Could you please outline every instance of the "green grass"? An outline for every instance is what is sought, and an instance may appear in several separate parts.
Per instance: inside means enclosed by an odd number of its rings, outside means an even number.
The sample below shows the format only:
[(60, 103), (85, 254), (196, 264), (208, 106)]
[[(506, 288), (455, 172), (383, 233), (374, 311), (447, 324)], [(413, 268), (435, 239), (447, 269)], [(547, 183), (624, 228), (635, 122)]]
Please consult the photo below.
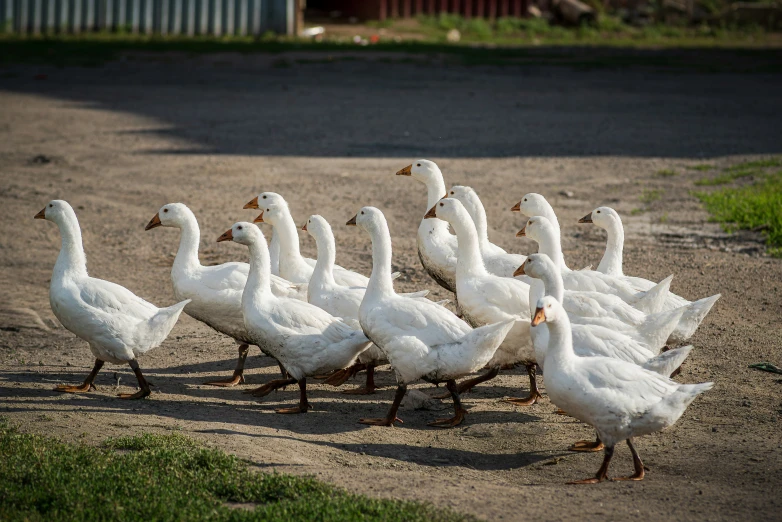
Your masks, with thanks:
[(663, 191), (659, 189), (644, 189), (642, 193), (639, 197), (640, 201), (645, 204), (649, 204), (662, 199)]
[(712, 165), (706, 164), (697, 164), (699, 165), (686, 166), (685, 168), (688, 170), (699, 171), (701, 172), (713, 170), (716, 168)]
[(672, 177), (677, 175), (677, 172), (671, 169), (662, 169), (658, 171), (657, 170), (656, 175), (658, 177)]
[(782, 167), (782, 158), (770, 158), (766, 159), (743, 162), (723, 169), (723, 173), (713, 178), (705, 178), (695, 181), (696, 186), (702, 186), (725, 185), (742, 178), (757, 177), (762, 177), (765, 173), (765, 169), (776, 167)]
[(707, 183), (695, 183), (701, 185), (714, 185), (733, 182), (742, 178), (753, 177), (753, 182), (739, 186), (727, 187), (711, 192), (702, 191), (694, 193), (702, 202), (707, 211), (712, 215), (712, 220), (723, 224), (723, 228), (728, 232), (742, 229), (763, 231), (771, 255), (782, 258), (782, 171), (772, 171), (767, 170), (782, 166), (782, 158), (771, 158), (740, 163), (724, 169), (724, 173), (716, 178), (709, 178)]
[[(352, 494), (312, 479), (275, 473), (261, 473), (250, 470), (247, 464), (236, 457), (217, 450), (200, 447), (196, 442), (181, 435), (147, 435), (109, 439), (102, 448), (63, 443), (51, 438), (20, 433), (0, 421), (0, 521), (144, 520), (229, 521), (363, 520), (444, 522), (471, 519), (419, 503), (374, 499)], [(231, 503), (250, 504), (252, 509), (231, 507)]]

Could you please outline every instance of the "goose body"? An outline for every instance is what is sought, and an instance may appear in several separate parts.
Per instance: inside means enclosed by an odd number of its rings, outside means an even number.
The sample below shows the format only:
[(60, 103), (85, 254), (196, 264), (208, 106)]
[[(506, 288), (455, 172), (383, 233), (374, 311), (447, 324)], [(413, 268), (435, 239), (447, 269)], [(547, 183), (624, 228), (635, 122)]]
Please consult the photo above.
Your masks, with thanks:
[[(626, 276), (623, 272), (623, 258), (624, 230), (620, 216), (615, 210), (609, 207), (599, 207), (594, 210), (579, 220), (579, 223), (593, 223), (607, 232), (607, 243), (605, 252), (598, 266), (597, 271), (619, 279), (625, 282), (635, 289), (641, 291), (647, 291), (656, 284), (651, 281), (638, 277)], [(713, 306), (720, 297), (719, 294), (692, 302), (673, 293), (669, 293), (664, 304), (664, 309), (668, 310), (687, 305), (688, 309), (673, 335), (674, 340), (686, 340), (690, 338)]]
[(391, 238), (385, 218), (379, 210), (373, 207), (365, 207), (348, 223), (357, 225), (369, 233), (372, 241), (373, 267), (369, 285), (359, 310), (360, 324), (367, 336), (385, 353), (393, 368), (399, 385), (392, 409), (385, 419), (365, 419), (368, 424), (392, 425), (396, 418), (396, 411), (409, 383), (422, 379), (432, 382), (446, 382), (453, 396), (457, 416), (434, 425), (453, 426), (461, 422), (465, 413), (460, 404), (454, 379), (476, 371), (485, 366), (492, 358), (505, 337), (516, 322), (515, 318), (474, 329), (445, 308), (427, 300), (404, 298), (394, 291), (391, 278)]
[(111, 282), (91, 277), (87, 274), (86, 257), (83, 249), (81, 232), (76, 214), (67, 202), (53, 199), (35, 218), (45, 219), (58, 225), (62, 240), (61, 249), (53, 270), (49, 293), (51, 307), (54, 314), (64, 327), (88, 343), (91, 351), (96, 360), (96, 366), (82, 387), (59, 387), (61, 391), (89, 391), (95, 376), (105, 361), (114, 364), (130, 364), (139, 379), (141, 391), (122, 398), (139, 398), (149, 395), (149, 387), (140, 372), (136, 359), (162, 343), (167, 337), (189, 300), (185, 300), (166, 308), (159, 308), (139, 297), (124, 287)]
[[(163, 206), (147, 225), (146, 231), (160, 226), (180, 229), (180, 244), (170, 272), (175, 296), (179, 299), (190, 299), (190, 303), (185, 307), (185, 313), (215, 330), (232, 338), (240, 344), (238, 362), (232, 378), (226, 380), (210, 381), (205, 384), (221, 386), (233, 386), (244, 381), (243, 372), (248, 346), (252, 342), (246, 329), (242, 314), (241, 299), (249, 271), (248, 263), (230, 262), (212, 266), (201, 265), (198, 255), (200, 240), (200, 230), (196, 217), (188, 207), (181, 203), (170, 203)], [(272, 274), (271, 279), (272, 292), (276, 295), (306, 301), (307, 284), (294, 284)]]
[(547, 390), (552, 402), (572, 416), (594, 427), (605, 446), (604, 462), (596, 476), (578, 483), (594, 483), (607, 479), (607, 472), (616, 442), (627, 441), (633, 455), (635, 473), (627, 479), (641, 480), (644, 475), (643, 465), (632, 443), (632, 438), (658, 432), (674, 424), (697, 396), (714, 386), (710, 382), (692, 385), (677, 383), (667, 377), (628, 362), (606, 357), (578, 357), (574, 352), (570, 323), (564, 310), (552, 295), (539, 300), (533, 320), (533, 326), (545, 321), (549, 327), (550, 337), (545, 360)]
[[(449, 197), (459, 200), (465, 208), (474, 222), (478, 236), (481, 255), (487, 271), (491, 274), (503, 277), (512, 277), (515, 270), (524, 263), (527, 256), (509, 253), (500, 247), (490, 242), (488, 236), (488, 229), (486, 211), (478, 195), (472, 188), (463, 186), (453, 186), (448, 193)], [(530, 281), (522, 276), (521, 279), (529, 285)]]
[[(447, 223), (439, 220), (422, 219), (417, 232), (417, 247), (419, 258), (424, 268), (431, 277), (441, 286), (452, 292), (456, 293), (456, 283), (455, 279), (457, 248), (457, 238), (449, 232)], [(427, 190), (427, 210), (431, 208), (437, 201), (446, 196), (446, 189), (442, 174), (438, 166), (432, 161), (421, 159), (397, 172), (397, 175), (410, 176), (425, 185)]]
[(342, 320), (311, 304), (294, 299), (273, 295), (270, 284), (270, 261), (267, 243), (259, 228), (251, 223), (239, 222), (217, 240), (230, 240), (248, 246), (250, 254), (250, 270), (242, 297), (242, 309), (246, 328), (253, 342), (276, 358), (290, 375), (290, 379), (271, 383), (263, 391), (269, 392), (278, 387), (297, 382), (302, 392), (299, 407), (277, 411), (281, 413), (304, 413), (310, 407), (306, 399), (306, 377), (346, 368), (354, 363), (356, 359), (369, 345), (369, 341), (361, 331), (352, 328)]

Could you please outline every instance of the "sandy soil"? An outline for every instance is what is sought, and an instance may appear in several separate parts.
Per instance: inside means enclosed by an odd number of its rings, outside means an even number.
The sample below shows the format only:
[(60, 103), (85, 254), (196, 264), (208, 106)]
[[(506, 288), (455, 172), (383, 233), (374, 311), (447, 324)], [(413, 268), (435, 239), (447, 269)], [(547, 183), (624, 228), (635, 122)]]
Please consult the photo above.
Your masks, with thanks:
[[(757, 237), (728, 238), (711, 223), (689, 191), (700, 174), (683, 167), (700, 163), (727, 165), (741, 157), (782, 152), (780, 77), (651, 73), (645, 70), (583, 71), (549, 68), (488, 68), (362, 60), (275, 66), (275, 58), (222, 56), (183, 61), (130, 59), (93, 69), (10, 68), (0, 75), (0, 413), (27, 430), (95, 444), (109, 436), (177, 430), (248, 459), (264, 469), (309, 474), (370, 495), (429, 501), (488, 519), (555, 519), (778, 520), (782, 484), (781, 377), (746, 368), (759, 360), (780, 363), (782, 261), (762, 256)], [(184, 315), (165, 344), (140, 361), (155, 389), (149, 401), (119, 401), (114, 394), (136, 386), (129, 367), (108, 367), (97, 377), (98, 392), (71, 396), (51, 391), (56, 383), (81, 382), (93, 363), (86, 345), (56, 323), (48, 305), (47, 286), (60, 243), (55, 225), (31, 219), (52, 197), (70, 200), (80, 217), (91, 275), (118, 282), (160, 306), (174, 302), (168, 273), (179, 238), (175, 229), (142, 230), (162, 204), (179, 200), (191, 206), (202, 225), (201, 259), (206, 263), (247, 259), (243, 246), (214, 242), (234, 221), (255, 217), (241, 206), (263, 189), (285, 194), (298, 221), (319, 212), (332, 222), (338, 242), (338, 263), (368, 273), (370, 265), (369, 239), (358, 230), (340, 226), (364, 204), (383, 208), (393, 231), (395, 269), (403, 271), (397, 290), (430, 289), (435, 300), (450, 297), (423, 273), (415, 251), (415, 229), (426, 207), (423, 186), (393, 173), (420, 155), (438, 161), (449, 182), (473, 185), (487, 205), (492, 240), (514, 252), (531, 253), (533, 244), (513, 237), (523, 221), (507, 210), (527, 191), (546, 194), (561, 217), (566, 256), (573, 267), (598, 262), (604, 245), (601, 231), (575, 222), (598, 204), (611, 204), (627, 219), (626, 272), (657, 280), (675, 272), (674, 291), (689, 298), (724, 295), (692, 340), (696, 347), (678, 379), (684, 382), (716, 381), (715, 388), (694, 403), (674, 428), (636, 443), (650, 471), (643, 483), (606, 483), (589, 487), (564, 486), (565, 481), (593, 474), (601, 456), (569, 453), (565, 447), (591, 431), (573, 419), (556, 415), (547, 399), (529, 409), (510, 406), (500, 399), (526, 391), (526, 376), (512, 370), (464, 397), (470, 412), (464, 425), (450, 431), (427, 428), (426, 422), (451, 411), (447, 400), (440, 411), (401, 411), (405, 424), (392, 429), (359, 425), (358, 417), (384, 415), (393, 392), (393, 378), (386, 369), (377, 376), (384, 388), (374, 396), (353, 398), (327, 386), (311, 385), (312, 413), (295, 416), (275, 415), (272, 408), (294, 403), (297, 391), (290, 388), (258, 401), (240, 393), (273, 377), (277, 366), (252, 351), (246, 385), (227, 390), (201, 385), (208, 377), (227, 376), (234, 363), (235, 344)], [(622, 445), (611, 469), (615, 476), (631, 470), (629, 451)], [(645, 205), (638, 198), (647, 189), (661, 189), (662, 199)], [(303, 252), (314, 255), (314, 241), (302, 235)], [(663, 167), (679, 172), (674, 178), (654, 176)], [(432, 394), (431, 385), (415, 387)]]

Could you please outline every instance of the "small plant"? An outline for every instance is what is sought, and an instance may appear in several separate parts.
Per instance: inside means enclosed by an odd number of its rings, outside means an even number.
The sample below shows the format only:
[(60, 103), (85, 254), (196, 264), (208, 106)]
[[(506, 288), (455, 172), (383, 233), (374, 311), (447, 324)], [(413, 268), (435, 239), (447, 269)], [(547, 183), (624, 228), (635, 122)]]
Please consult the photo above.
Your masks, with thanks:
[(630, 214), (634, 216), (637, 215), (639, 215), (645, 212), (646, 211), (642, 208), (635, 208), (631, 210)]
[(667, 223), (669, 219), (669, 217), (667, 213), (664, 213), (660, 216), (659, 221), (661, 223)]
[(703, 172), (704, 171), (708, 171), (713, 170), (716, 168), (712, 165), (706, 164), (701, 164), (697, 165), (689, 166), (684, 167), (688, 170), (699, 171)]
[(657, 189), (644, 189), (642, 193), (639, 197), (639, 200), (643, 203), (647, 205), (661, 199), (664, 191)]
[(672, 177), (677, 175), (677, 172), (671, 169), (662, 169), (658, 171), (657, 170), (656, 176), (665, 178), (666, 177)]

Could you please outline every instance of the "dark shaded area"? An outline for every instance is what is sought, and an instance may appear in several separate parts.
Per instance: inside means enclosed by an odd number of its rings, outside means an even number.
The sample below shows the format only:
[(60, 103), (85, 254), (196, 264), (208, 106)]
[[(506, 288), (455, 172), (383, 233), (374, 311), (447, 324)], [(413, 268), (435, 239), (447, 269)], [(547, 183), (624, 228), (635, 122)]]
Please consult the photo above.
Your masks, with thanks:
[[(321, 53), (268, 55), (262, 54), (208, 56), (165, 55), (108, 62), (96, 68), (54, 68), (46, 65), (6, 67), (0, 74), (0, 89), (48, 96), (107, 110), (135, 113), (161, 121), (161, 125), (140, 132), (187, 140), (192, 146), (148, 153), (217, 154), (346, 157), (434, 157), (592, 156), (605, 155), (696, 158), (741, 154), (772, 154), (782, 152), (782, 129), (778, 117), (782, 109), (782, 74), (723, 72), (755, 64), (754, 70), (774, 70), (770, 63), (779, 63), (779, 51), (691, 50), (646, 51), (573, 49), (470, 51), (456, 55), (359, 53), (350, 55)], [(468, 66), (464, 64), (500, 63), (504, 66)]]

